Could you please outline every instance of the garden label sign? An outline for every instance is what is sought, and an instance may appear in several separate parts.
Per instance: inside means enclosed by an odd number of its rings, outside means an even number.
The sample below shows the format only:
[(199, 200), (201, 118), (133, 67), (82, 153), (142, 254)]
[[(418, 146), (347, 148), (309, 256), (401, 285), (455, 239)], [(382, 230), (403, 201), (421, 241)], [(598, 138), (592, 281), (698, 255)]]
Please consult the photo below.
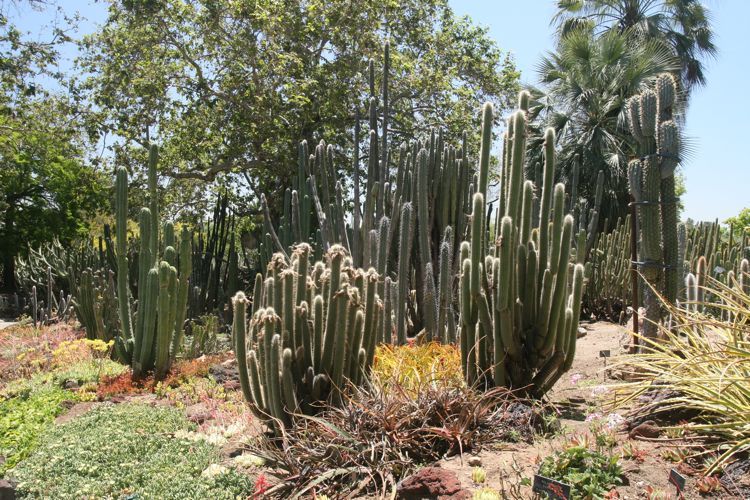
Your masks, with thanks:
[(676, 487), (679, 498), (682, 498), (686, 482), (686, 478), (680, 474), (675, 468), (670, 470), (669, 477), (669, 482), (673, 484)]
[(549, 499), (566, 500), (570, 499), (571, 486), (569, 485), (553, 479), (545, 477), (539, 474), (535, 474), (532, 491), (538, 493), (546, 493)]

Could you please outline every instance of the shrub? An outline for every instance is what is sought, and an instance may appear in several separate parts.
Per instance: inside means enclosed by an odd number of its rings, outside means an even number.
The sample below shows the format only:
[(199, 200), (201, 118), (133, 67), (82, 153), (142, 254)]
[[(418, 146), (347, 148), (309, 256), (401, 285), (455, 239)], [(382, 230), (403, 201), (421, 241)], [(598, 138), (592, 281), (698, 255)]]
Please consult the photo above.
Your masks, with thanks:
[(460, 387), (464, 384), (461, 369), (460, 352), (456, 346), (431, 342), (423, 345), (409, 345), (397, 346), (382, 344), (377, 347), (372, 370), (372, 381), (384, 391), (397, 386), (399, 390), (416, 391), (421, 386), (438, 383), (443, 386)]
[(254, 490), (250, 478), (231, 469), (219, 465), (218, 449), (204, 441), (193, 441), (176, 437), (175, 433), (189, 431), (193, 428), (177, 409), (136, 404), (104, 404), (74, 420), (54, 428), (45, 434), (37, 450), (11, 472), (11, 477), (17, 481), (19, 494), (26, 496), (56, 498), (100, 498), (104, 497), (157, 498), (191, 498), (233, 499), (239, 495), (246, 496)]

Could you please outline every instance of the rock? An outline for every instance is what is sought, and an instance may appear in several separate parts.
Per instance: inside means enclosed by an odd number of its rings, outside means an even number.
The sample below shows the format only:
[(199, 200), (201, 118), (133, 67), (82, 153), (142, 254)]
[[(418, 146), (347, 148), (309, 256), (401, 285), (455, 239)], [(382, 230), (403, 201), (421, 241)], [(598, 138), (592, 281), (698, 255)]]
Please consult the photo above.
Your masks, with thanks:
[(192, 422), (200, 425), (211, 418), (211, 412), (203, 403), (199, 403), (186, 407), (185, 412), (187, 419)]
[(60, 404), (64, 409), (68, 409), (69, 410), (74, 407), (77, 403), (75, 400), (63, 400)]
[(662, 409), (668, 405), (662, 404), (667, 400), (676, 399), (682, 396), (680, 392), (664, 387), (660, 387), (661, 383), (655, 382), (653, 388), (638, 398), (637, 409), (630, 414), (628, 420), (628, 427), (632, 429), (642, 423), (649, 421), (653, 421), (666, 426), (676, 424), (683, 420), (690, 421), (698, 415), (697, 411), (688, 409), (674, 408), (670, 404), (668, 410)]
[(240, 382), (236, 380), (229, 380), (223, 384), (224, 388), (228, 390), (232, 390), (235, 391), (240, 389)]
[(746, 457), (737, 460), (726, 466), (720, 480), (723, 486), (732, 494), (739, 498), (750, 498), (750, 458)]
[(221, 451), (221, 455), (230, 458), (234, 458), (242, 455), (245, 449), (245, 447), (240, 441), (236, 440), (231, 440), (222, 447)]
[(584, 327), (580, 327), (580, 325), (577, 330), (577, 338), (581, 338), (586, 336), (587, 335), (587, 331)]
[(237, 382), (237, 386), (239, 386), (239, 375), (236, 361), (235, 359), (231, 359), (219, 364), (211, 366), (209, 369), (209, 373), (215, 381), (219, 384), (225, 385), (229, 382)]
[(467, 499), (472, 497), (469, 491), (462, 489), (457, 475), (453, 472), (437, 467), (425, 467), (401, 482), (397, 489), (397, 499), (413, 500), (422, 499), (436, 499), (440, 500), (455, 499)]
[(648, 439), (658, 438), (661, 432), (660, 428), (656, 424), (653, 420), (649, 420), (635, 427), (630, 431), (629, 436), (631, 439), (644, 438), (650, 438)]
[(468, 458), (467, 462), (469, 466), (476, 467), (481, 467), (482, 463), (480, 457), (476, 456), (472, 456)]
[(68, 379), (70, 380), (66, 380), (63, 384), (63, 388), (67, 390), (70, 390), (75, 391), (79, 389), (79, 385), (77, 381), (76, 380)]
[(0, 500), (15, 500), (16, 496), (15, 491), (15, 484), (8, 480), (0, 480)]

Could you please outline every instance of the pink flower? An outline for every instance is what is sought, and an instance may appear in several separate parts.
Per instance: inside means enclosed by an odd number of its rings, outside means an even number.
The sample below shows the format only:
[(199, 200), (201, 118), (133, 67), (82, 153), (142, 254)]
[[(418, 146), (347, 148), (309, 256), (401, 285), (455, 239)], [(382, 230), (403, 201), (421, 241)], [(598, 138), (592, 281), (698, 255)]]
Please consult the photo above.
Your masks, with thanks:
[(612, 430), (619, 428), (625, 421), (625, 418), (620, 415), (616, 413), (610, 413), (608, 417), (607, 427)]
[(570, 380), (571, 384), (576, 385), (582, 378), (583, 380), (583, 375), (579, 373), (575, 373), (571, 375)]
[(601, 419), (603, 414), (596, 412), (590, 414), (586, 417), (585, 422), (590, 422)]
[(609, 392), (609, 388), (603, 385), (598, 385), (592, 389), (591, 396), (596, 397), (601, 396)]

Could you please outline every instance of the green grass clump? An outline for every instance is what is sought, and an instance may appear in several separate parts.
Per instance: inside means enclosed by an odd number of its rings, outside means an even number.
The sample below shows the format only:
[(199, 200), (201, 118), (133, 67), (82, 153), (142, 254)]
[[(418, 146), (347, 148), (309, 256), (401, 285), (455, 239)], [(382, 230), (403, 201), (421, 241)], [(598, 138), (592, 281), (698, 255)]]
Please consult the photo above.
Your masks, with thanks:
[(572, 485), (571, 498), (591, 499), (599, 498), (612, 488), (621, 484), (622, 470), (616, 455), (608, 456), (598, 451), (579, 445), (573, 445), (544, 459), (538, 472), (543, 476)]
[(46, 433), (36, 451), (14, 469), (9, 475), (18, 482), (18, 491), (21, 496), (55, 498), (149, 498), (192, 499), (196, 498), (233, 499), (239, 495), (244, 498), (254, 490), (249, 477), (219, 465), (219, 448), (201, 441), (191, 441), (175, 436), (194, 428), (177, 409), (136, 404), (104, 404), (70, 422), (56, 427)]
[(14, 466), (28, 455), (37, 443), (41, 434), (51, 426), (54, 420), (63, 410), (62, 401), (75, 399), (75, 394), (56, 386), (40, 387), (33, 391), (27, 391), (11, 399), (0, 400), (0, 456), (5, 457), (5, 461), (0, 465), (0, 478), (4, 475), (6, 471)]

